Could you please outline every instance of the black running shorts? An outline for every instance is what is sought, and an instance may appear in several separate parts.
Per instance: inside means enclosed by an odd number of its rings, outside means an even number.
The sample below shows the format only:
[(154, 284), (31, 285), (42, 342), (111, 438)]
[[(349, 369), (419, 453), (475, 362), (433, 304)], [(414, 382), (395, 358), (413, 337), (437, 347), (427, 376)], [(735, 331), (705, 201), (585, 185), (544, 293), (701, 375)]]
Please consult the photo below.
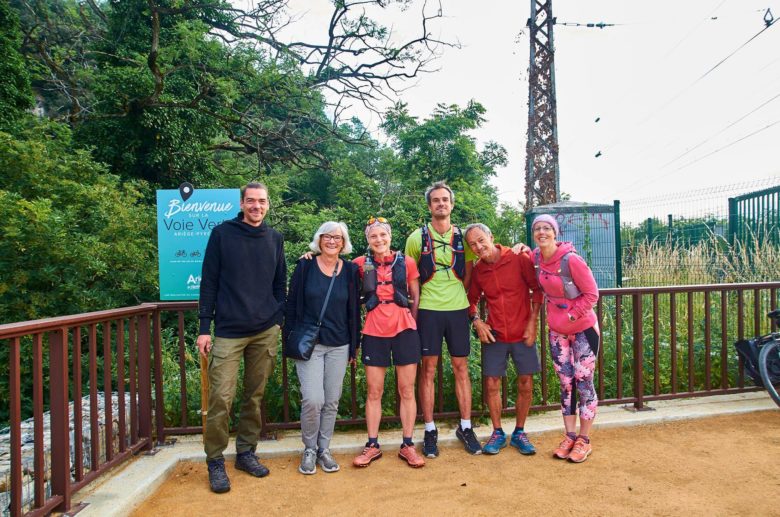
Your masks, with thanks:
[(421, 345), (422, 356), (441, 356), (443, 340), (446, 340), (448, 349), (451, 357), (467, 357), (470, 352), (470, 341), (468, 309), (450, 311), (437, 311), (421, 309), (418, 312), (417, 322)]
[(392, 337), (379, 337), (364, 335), (362, 339), (362, 361), (364, 365), (369, 366), (388, 367), (392, 365), (399, 366), (418, 363), (420, 359), (420, 345), (418, 333), (413, 329), (407, 329)]

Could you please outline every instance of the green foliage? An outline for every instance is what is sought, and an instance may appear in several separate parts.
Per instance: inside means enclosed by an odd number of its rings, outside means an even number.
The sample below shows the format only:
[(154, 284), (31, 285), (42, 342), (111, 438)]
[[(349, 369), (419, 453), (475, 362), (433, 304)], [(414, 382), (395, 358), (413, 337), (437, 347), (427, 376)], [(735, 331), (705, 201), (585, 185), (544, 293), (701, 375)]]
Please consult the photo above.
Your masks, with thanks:
[[(133, 305), (153, 298), (156, 294), (157, 274), (154, 239), (154, 217), (152, 212), (139, 202), (144, 196), (145, 186), (139, 183), (122, 183), (92, 159), (89, 152), (73, 147), (69, 128), (59, 124), (31, 124), (15, 137), (0, 132), (0, 168), (4, 173), (0, 178), (0, 322), (14, 322)], [(8, 346), (0, 348), (0, 398), (8, 401)], [(24, 401), (28, 402), (32, 380), (29, 363), (24, 363), (21, 374)], [(2, 406), (0, 421), (7, 419), (7, 406)], [(21, 351), (29, 356), (29, 345)]]
[(55, 124), (31, 126), (18, 141), (7, 134), (0, 134), (0, 166), (5, 172), (0, 183), (0, 321), (17, 321), (126, 305), (149, 299), (155, 291), (156, 277), (153, 214), (139, 202), (146, 188), (140, 183), (122, 183), (91, 159), (89, 152), (73, 148), (68, 128)]
[(19, 29), (19, 21), (16, 12), (11, 8), (8, 0), (0, 0), (0, 27), (4, 27), (0, 35), (0, 64), (0, 130), (9, 130), (16, 121), (23, 117), (26, 110), (32, 107), (33, 103), (28, 73), (22, 56), (19, 51), (21, 43), (21, 33)]

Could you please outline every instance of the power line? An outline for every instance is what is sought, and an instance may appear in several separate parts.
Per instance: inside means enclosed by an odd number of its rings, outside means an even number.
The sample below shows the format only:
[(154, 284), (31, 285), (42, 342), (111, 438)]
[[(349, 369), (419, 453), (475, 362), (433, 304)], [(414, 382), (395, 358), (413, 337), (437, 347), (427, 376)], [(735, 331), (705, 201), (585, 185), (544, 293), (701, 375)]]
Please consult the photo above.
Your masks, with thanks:
[(775, 24), (776, 20), (771, 19), (768, 21), (766, 21), (766, 26), (762, 30), (757, 33), (720, 61), (708, 70), (694, 82), (691, 86), (699, 81), (708, 75), (717, 68), (730, 58), (765, 31), (767, 30)]
[[(690, 90), (694, 86), (734, 55), (764, 32), (774, 25), (778, 21), (774, 19), (765, 20), (765, 27), (755, 34), (733, 51), (714, 65), (703, 74), (687, 86), (654, 110), (643, 119), (636, 124), (632, 129), (634, 129), (644, 124), (659, 114), (675, 101)], [(606, 146), (606, 150), (612, 148), (620, 139)]]
[(603, 29), (606, 27), (611, 27), (629, 25), (624, 23), (619, 23), (591, 22), (584, 23), (576, 22), (561, 22), (555, 21), (554, 23), (557, 25), (573, 27), (596, 28)]
[(740, 138), (720, 147), (709, 153), (699, 157), (682, 166), (679, 167), (665, 174), (653, 177), (646, 181), (638, 183), (636, 182), (620, 190), (620, 192), (624, 192), (629, 189), (634, 188), (641, 188), (667, 177), (700, 161), (722, 151), (770, 128), (780, 123), (780, 120), (777, 120)]
[(661, 170), (665, 168), (681, 158), (687, 155), (735, 125), (771, 102), (780, 97), (780, 92), (774, 96), (729, 124), (717, 132), (706, 138), (691, 148), (661, 166)]
[(722, 0), (715, 8), (692, 29), (681, 39), (668, 51), (664, 54), (663, 59), (669, 55), (673, 52), (694, 33), (706, 22), (712, 20), (714, 15), (723, 5), (728, 0)]
[(721, 147), (686, 164), (678, 168), (673, 172), (681, 170), (690, 166), (721, 151), (745, 140), (755, 135), (780, 123), (780, 120), (777, 120), (749, 134)]

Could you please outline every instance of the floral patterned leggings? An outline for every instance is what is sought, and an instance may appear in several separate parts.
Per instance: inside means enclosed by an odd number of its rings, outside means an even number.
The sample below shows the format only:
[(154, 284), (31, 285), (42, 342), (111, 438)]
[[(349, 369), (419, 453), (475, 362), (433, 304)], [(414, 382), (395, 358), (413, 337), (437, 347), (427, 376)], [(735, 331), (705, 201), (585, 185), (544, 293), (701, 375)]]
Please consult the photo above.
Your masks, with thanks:
[[(555, 370), (559, 378), (561, 387), (561, 409), (564, 416), (575, 415), (577, 401), (579, 405), (580, 419), (591, 420), (595, 417), (598, 400), (593, 380), (599, 344), (599, 335), (595, 328), (590, 328), (573, 335), (565, 334), (560, 334), (551, 330), (549, 334), (551, 355)], [(579, 401), (575, 400), (578, 393)]]

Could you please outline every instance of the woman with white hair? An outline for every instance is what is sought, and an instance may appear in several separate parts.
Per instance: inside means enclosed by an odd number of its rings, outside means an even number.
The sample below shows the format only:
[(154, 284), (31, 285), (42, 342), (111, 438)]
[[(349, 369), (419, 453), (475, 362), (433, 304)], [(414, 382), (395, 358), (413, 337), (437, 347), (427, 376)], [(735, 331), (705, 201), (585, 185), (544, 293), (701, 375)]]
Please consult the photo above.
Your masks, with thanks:
[(317, 464), (326, 472), (337, 472), (340, 467), (329, 452), (329, 444), (333, 434), (347, 363), (355, 360), (360, 324), (358, 267), (338, 255), (351, 253), (352, 249), (347, 227), (344, 223), (329, 221), (322, 224), (314, 235), (310, 248), (315, 255), (313, 259), (301, 258), (297, 263), (291, 279), (286, 306), (283, 339), (287, 338), (298, 321), (315, 324), (320, 320), (319, 341), (308, 361), (294, 360), (301, 387), (301, 426), (304, 449), (299, 469), (302, 474), (316, 474)]

